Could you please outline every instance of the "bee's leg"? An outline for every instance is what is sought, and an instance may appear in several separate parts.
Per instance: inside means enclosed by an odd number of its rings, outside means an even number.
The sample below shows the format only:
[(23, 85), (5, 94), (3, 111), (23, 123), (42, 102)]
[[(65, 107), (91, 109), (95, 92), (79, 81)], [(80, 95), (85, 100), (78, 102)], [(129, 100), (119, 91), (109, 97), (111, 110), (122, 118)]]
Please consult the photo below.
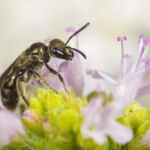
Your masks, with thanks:
[(27, 76), (20, 79), (21, 81), (26, 83), (29, 82), (30, 78), (31, 80), (32, 74), (31, 73), (27, 71)]
[(50, 88), (49, 84), (40, 76), (41, 75), (34, 71), (32, 72), (33, 74), (32, 75), (36, 78), (42, 83), (48, 87)]
[(26, 97), (25, 96), (21, 83), (21, 79), (17, 78), (16, 80), (16, 84), (18, 95), (20, 95), (23, 99), (26, 105), (29, 105), (29, 103)]
[(48, 64), (45, 64), (48, 70), (52, 73), (58, 76), (59, 79), (63, 85), (64, 88), (67, 93), (69, 93), (66, 87), (66, 85), (63, 78), (60, 73), (56, 71), (50, 67), (49, 68)]
[(38, 79), (40, 83), (41, 82), (42, 83), (47, 87), (51, 89), (56, 92), (58, 91), (53, 90), (46, 81), (42, 78), (40, 74), (35, 71), (31, 70), (29, 72), (31, 73), (33, 77)]

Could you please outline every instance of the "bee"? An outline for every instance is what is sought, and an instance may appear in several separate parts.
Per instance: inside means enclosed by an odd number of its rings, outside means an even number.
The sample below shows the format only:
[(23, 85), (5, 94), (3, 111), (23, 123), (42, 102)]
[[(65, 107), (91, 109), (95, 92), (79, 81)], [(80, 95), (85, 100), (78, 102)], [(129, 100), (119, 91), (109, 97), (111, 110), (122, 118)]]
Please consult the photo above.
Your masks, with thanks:
[(31, 78), (37, 78), (39, 82), (44, 84), (47, 86), (49, 86), (46, 82), (41, 76), (38, 72), (42, 67), (44, 65), (45, 65), (51, 74), (57, 75), (60, 81), (63, 85), (65, 90), (67, 90), (64, 82), (63, 78), (60, 73), (55, 70), (48, 65), (49, 60), (50, 61), (51, 57), (55, 57), (61, 59), (68, 60), (72, 60), (74, 56), (74, 51), (78, 52), (80, 54), (86, 59), (86, 57), (84, 53), (77, 49), (72, 47), (68, 46), (69, 41), (76, 35), (84, 29), (90, 24), (86, 22), (86, 24), (69, 37), (67, 41), (65, 43), (59, 39), (54, 39), (50, 41), (48, 46), (41, 42), (38, 42), (33, 44), (22, 53), (17, 58), (6, 70), (1, 76), (0, 79), (0, 89), (1, 99), (3, 104), (6, 108), (10, 110), (14, 110), (16, 107), (18, 103), (20, 97), (24, 100), (25, 104), (29, 105), (29, 103), (27, 99), (23, 89), (22, 84), (23, 83), (27, 84)]

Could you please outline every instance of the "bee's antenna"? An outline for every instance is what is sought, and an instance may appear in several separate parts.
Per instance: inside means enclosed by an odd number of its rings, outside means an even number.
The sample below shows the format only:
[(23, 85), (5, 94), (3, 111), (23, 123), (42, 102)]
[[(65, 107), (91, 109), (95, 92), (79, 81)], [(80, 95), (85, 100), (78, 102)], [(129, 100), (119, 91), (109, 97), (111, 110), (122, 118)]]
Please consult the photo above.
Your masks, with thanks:
[(65, 44), (66, 46), (72, 38), (76, 35), (87, 27), (88, 27), (90, 23), (89, 22), (87, 23), (73, 34), (73, 35), (70, 36)]

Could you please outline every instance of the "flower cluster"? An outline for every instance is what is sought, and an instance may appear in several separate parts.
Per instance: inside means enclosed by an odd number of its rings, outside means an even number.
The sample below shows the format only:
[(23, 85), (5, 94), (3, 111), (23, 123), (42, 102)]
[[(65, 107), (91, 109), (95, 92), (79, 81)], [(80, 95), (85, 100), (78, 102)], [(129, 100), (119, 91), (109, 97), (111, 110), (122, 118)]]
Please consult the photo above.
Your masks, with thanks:
[(117, 41), (121, 42), (122, 53), (121, 66), (121, 70), (119, 75), (117, 76), (119, 77), (114, 77), (100, 70), (88, 70), (87, 73), (97, 79), (104, 79), (108, 81), (114, 85), (114, 89), (113, 94), (115, 100), (120, 100), (124, 101), (123, 104), (128, 104), (134, 99), (138, 99), (142, 96), (146, 94), (149, 94), (150, 88), (150, 80), (149, 82), (150, 75), (149, 77), (150, 71), (150, 60), (144, 57), (145, 52), (146, 48), (150, 43), (150, 40), (146, 39), (145, 39), (143, 35), (140, 35), (139, 38), (139, 56), (134, 64), (133, 59), (133, 58), (131, 55), (127, 54), (124, 53), (124, 42), (127, 38), (124, 36), (118, 37)]
[[(139, 56), (136, 62), (133, 64), (133, 57), (128, 54), (124, 54), (124, 42), (127, 38), (124, 36), (118, 37), (117, 41), (121, 42), (122, 53), (121, 66), (121, 70), (119, 76), (116, 78), (113, 77), (104, 72), (95, 70), (88, 70), (88, 74), (97, 79), (104, 79), (110, 82), (114, 85), (114, 89), (112, 93), (113, 97), (113, 101), (106, 106), (102, 108), (100, 104), (90, 105), (89, 106), (90, 113), (85, 114), (85, 120), (82, 131), (85, 135), (90, 137), (98, 143), (103, 145), (106, 135), (110, 136), (112, 139), (118, 143), (123, 144), (129, 143), (136, 135), (135, 129), (125, 124), (128, 128), (119, 124), (115, 122), (119, 115), (122, 115), (123, 111), (132, 103), (134, 99), (138, 99), (142, 96), (146, 94), (150, 94), (149, 91), (150, 84), (149, 80), (150, 68), (150, 60), (145, 58), (144, 57), (146, 46), (150, 44), (149, 40), (145, 39), (142, 34), (139, 38)], [(145, 132), (148, 131), (146, 136), (142, 139), (147, 139), (149, 134), (149, 121), (149, 117), (147, 117), (147, 111), (143, 108), (133, 112), (122, 117), (126, 120), (130, 117), (132, 113), (132, 116), (135, 120), (130, 121), (137, 125), (136, 121), (137, 115), (139, 119), (144, 113), (144, 117), (140, 124), (142, 124), (142, 121), (146, 120), (146, 123), (136, 132), (140, 132), (140, 136), (146, 134), (139, 131), (143, 127)], [(127, 122), (129, 123), (129, 119)], [(122, 122), (123, 124), (126, 122)], [(92, 125), (92, 130), (91, 128)]]
[[(18, 133), (12, 138), (12, 142), (1, 149), (6, 150), (30, 150), (34, 149), (41, 150), (135, 150), (149, 150), (150, 146), (149, 142), (150, 138), (150, 109), (140, 105), (140, 98), (146, 94), (150, 94), (150, 60), (144, 57), (147, 46), (150, 44), (150, 40), (146, 39), (141, 35), (138, 40), (139, 46), (139, 56), (134, 63), (132, 56), (124, 53), (124, 41), (128, 39), (124, 36), (117, 37), (117, 41), (121, 43), (121, 70), (118, 77), (113, 77), (100, 70), (88, 70), (87, 73), (98, 80), (100, 79), (104, 79), (110, 82), (114, 85), (113, 91), (109, 95), (104, 91), (93, 89), (93, 91), (86, 96), (82, 97), (83, 85), (83, 79), (82, 68), (78, 57), (76, 54), (70, 65), (70, 63), (66, 61), (54, 61), (58, 70), (62, 74), (65, 79), (65, 83), (67, 83), (68, 93), (64, 91), (60, 91), (60, 85), (54, 78), (48, 78), (47, 70), (43, 69), (43, 74), (48, 83), (55, 88), (49, 89), (38, 89), (37, 95), (30, 97), (29, 106), (20, 117), (25, 130), (25, 134)], [(73, 32), (74, 28), (68, 28), (66, 32)], [(76, 43), (78, 47), (78, 38), (76, 38)], [(71, 64), (75, 67), (72, 69)], [(57, 89), (57, 92), (52, 89)]]
[(79, 128), (82, 120), (82, 116), (80, 113), (80, 108), (87, 105), (87, 103), (83, 98), (82, 100), (79, 98), (75, 98), (73, 94), (67, 95), (64, 93), (57, 93), (51, 90), (41, 89), (39, 89), (36, 97), (32, 96), (30, 100), (30, 105), (28, 109), (24, 112), (22, 117), (21, 117), (26, 133), (26, 135), (18, 135), (18, 138), (15, 138), (13, 143), (6, 148), (9, 149), (21, 149), (43, 149), (41, 150), (51, 149), (55, 150), (58, 149), (62, 150), (64, 149), (68, 150), (73, 149), (75, 145), (77, 148), (77, 136), (79, 132), (80, 128)]
[[(17, 133), (17, 135), (12, 139), (12, 143), (3, 147), (3, 150), (16, 150), (14, 149), (27, 150), (35, 149), (44, 150), (73, 150), (71, 149), (85, 150), (89, 149), (90, 150), (109, 150), (110, 148), (115, 150), (125, 146), (120, 146), (126, 141), (130, 142), (127, 144), (128, 150), (131, 150), (138, 145), (143, 148), (143, 146), (146, 147), (148, 143), (143, 145), (144, 135), (147, 131), (150, 126), (150, 109), (146, 109), (141, 107), (135, 102), (126, 108), (120, 117), (115, 120), (113, 117), (115, 112), (111, 111), (106, 107), (102, 108), (102, 102), (96, 99), (90, 102), (89, 107), (86, 99), (77, 98), (71, 91), (69, 96), (65, 92), (57, 93), (51, 90), (45, 89), (39, 89), (37, 95), (31, 97), (30, 101), (30, 105), (28, 109), (24, 112), (21, 118), (26, 134), (24, 135)], [(97, 125), (97, 132), (90, 134), (86, 131), (86, 127), (89, 123), (88, 121), (94, 124), (92, 125)], [(100, 116), (93, 116), (95, 111), (97, 112), (100, 106), (99, 112), (102, 118), (96, 118)], [(87, 116), (88, 114), (89, 120), (84, 122), (84, 116)], [(133, 130), (134, 138), (131, 135), (133, 134), (129, 128)], [(101, 119), (101, 124), (99, 124), (99, 119)], [(92, 115), (93, 121), (91, 122), (91, 117)], [(104, 140), (104, 135), (107, 136)], [(113, 111), (113, 108), (109, 109)], [(92, 129), (95, 126), (91, 126)], [(116, 141), (122, 141), (119, 143)], [(88, 136), (91, 134), (93, 136)]]

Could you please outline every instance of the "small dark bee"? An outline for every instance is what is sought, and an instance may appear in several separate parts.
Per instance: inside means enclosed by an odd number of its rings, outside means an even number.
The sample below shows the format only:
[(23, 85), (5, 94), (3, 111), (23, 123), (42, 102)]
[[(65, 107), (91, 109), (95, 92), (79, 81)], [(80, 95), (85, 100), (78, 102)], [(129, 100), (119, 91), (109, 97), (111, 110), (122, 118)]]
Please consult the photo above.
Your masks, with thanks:
[(68, 39), (66, 43), (58, 39), (54, 39), (50, 41), (48, 46), (43, 43), (39, 42), (33, 44), (20, 55), (8, 68), (1, 76), (0, 79), (0, 90), (2, 102), (4, 106), (8, 109), (13, 110), (15, 109), (18, 103), (19, 99), (20, 96), (28, 106), (29, 103), (25, 95), (22, 85), (22, 83), (27, 83), (31, 78), (32, 76), (33, 80), (35, 77), (39, 81), (47, 86), (49, 86), (46, 82), (40, 75), (37, 71), (44, 65), (46, 66), (49, 71), (53, 74), (57, 75), (59, 79), (62, 83), (66, 91), (66, 87), (63, 79), (61, 75), (56, 71), (48, 65), (48, 63), (51, 57), (54, 57), (66, 60), (71, 60), (74, 56), (74, 52), (72, 51), (75, 51), (79, 53), (85, 58), (86, 58), (85, 54), (83, 53), (79, 50), (75, 48), (73, 48), (67, 45), (72, 38), (84, 29), (90, 24), (88, 23), (87, 23), (73, 34)]

